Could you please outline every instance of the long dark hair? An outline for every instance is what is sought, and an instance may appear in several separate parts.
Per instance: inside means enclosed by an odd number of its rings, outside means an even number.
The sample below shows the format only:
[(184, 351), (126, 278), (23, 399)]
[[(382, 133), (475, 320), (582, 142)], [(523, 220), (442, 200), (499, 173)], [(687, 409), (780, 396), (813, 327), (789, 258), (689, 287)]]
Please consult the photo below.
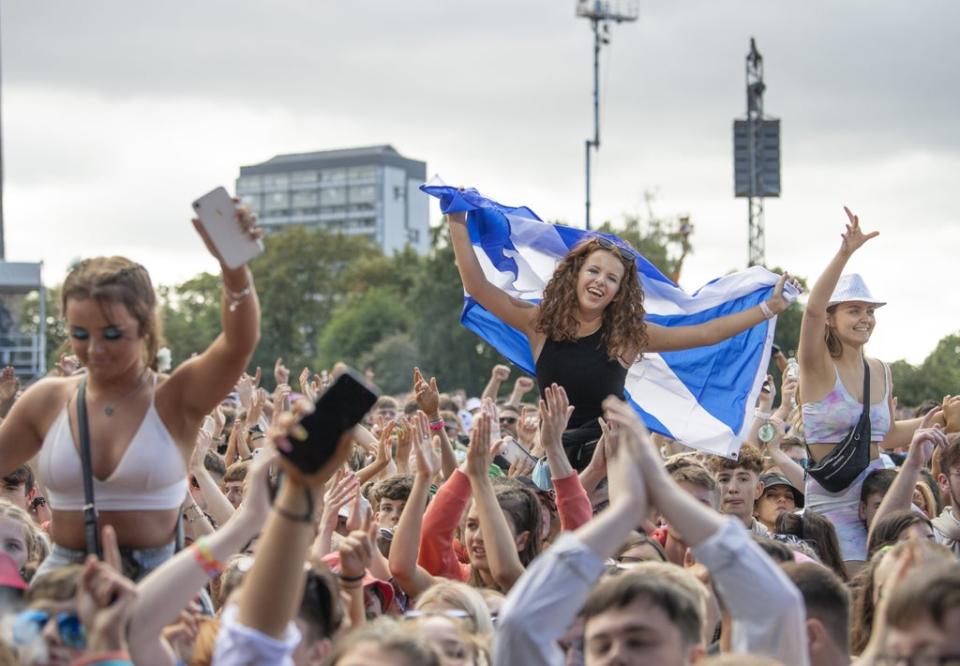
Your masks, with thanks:
[(845, 582), (849, 580), (849, 576), (842, 558), (836, 531), (832, 523), (820, 513), (806, 509), (802, 515), (788, 512), (783, 513), (777, 518), (776, 527), (776, 533), (793, 535), (810, 544), (818, 555), (822, 564), (831, 569)]
[(576, 341), (579, 323), (576, 315), (579, 307), (577, 284), (579, 273), (588, 256), (595, 251), (602, 250), (618, 257), (624, 266), (624, 275), (616, 295), (603, 312), (603, 341), (611, 360), (639, 357), (648, 344), (643, 303), (644, 295), (634, 262), (615, 251), (605, 249), (595, 237), (580, 243), (571, 250), (558, 265), (543, 294), (536, 328), (550, 339), (558, 341)]

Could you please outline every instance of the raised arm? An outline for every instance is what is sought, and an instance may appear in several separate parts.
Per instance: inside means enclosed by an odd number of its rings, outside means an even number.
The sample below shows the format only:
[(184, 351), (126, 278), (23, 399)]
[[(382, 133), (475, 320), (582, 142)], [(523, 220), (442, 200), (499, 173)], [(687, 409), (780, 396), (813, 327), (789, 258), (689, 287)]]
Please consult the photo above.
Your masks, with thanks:
[(934, 449), (938, 446), (944, 447), (948, 444), (946, 434), (938, 427), (932, 426), (937, 417), (938, 410), (933, 410), (923, 417), (921, 427), (914, 432), (907, 456), (894, 480), (879, 506), (871, 524), (871, 528), (879, 523), (884, 516), (896, 511), (910, 509), (913, 495), (921, 471), (932, 457)]
[(430, 482), (440, 468), (440, 463), (429, 440), (421, 439), (415, 443), (416, 473), (412, 488), (395, 529), (390, 549), (389, 562), (390, 572), (401, 588), (412, 598), (417, 596), (436, 582), (436, 578), (417, 564), (419, 546), (424, 513), (426, 508)]
[[(877, 236), (879, 232), (864, 233), (860, 228), (858, 216), (854, 215), (848, 208), (844, 207), (848, 220), (840, 247), (811, 289), (803, 314), (798, 353), (798, 358), (803, 374), (821, 374), (829, 369), (829, 355), (824, 337), (829, 299), (833, 293), (848, 261), (855, 251), (869, 240)], [(801, 390), (806, 385), (801, 381)]]
[(496, 403), (499, 391), (503, 383), (508, 379), (510, 372), (510, 368), (502, 364), (497, 364), (492, 368), (490, 378), (488, 382), (485, 386), (481, 395), (481, 400), (489, 398)]
[[(248, 478), (248, 491), (239, 509), (218, 531), (204, 538), (202, 545), (198, 544), (182, 551), (145, 577), (138, 585), (139, 595), (132, 614), (129, 629), (130, 650), (136, 662), (139, 650), (151, 648), (164, 627), (172, 622), (208, 581), (213, 573), (212, 564), (224, 561), (239, 551), (258, 533), (270, 512), (269, 468), (275, 454), (263, 454), (251, 466)], [(204, 556), (210, 558), (210, 571), (201, 565)]]
[(485, 413), (480, 415), (472, 432), (470, 444), (467, 454), (466, 468), (474, 498), (480, 528), (484, 536), (484, 543), (489, 563), (491, 575), (502, 589), (508, 590), (525, 570), (520, 560), (515, 541), (506, 518), (497, 501), (489, 471), (492, 460), (490, 429), (490, 416)]
[(419, 409), (425, 414), (429, 421), (430, 427), (439, 437), (441, 455), (442, 475), (444, 479), (449, 478), (457, 467), (456, 457), (443, 424), (443, 420), (440, 415), (439, 402), (439, 391), (435, 377), (430, 377), (429, 383), (424, 377), (419, 368), (415, 368), (413, 377), (414, 391)]
[(9, 413), (0, 424), (0, 476), (5, 476), (37, 455), (41, 448), (44, 436), (40, 431), (38, 425), (42, 420), (62, 409), (64, 405), (58, 405), (58, 396), (64, 395), (52, 384), (69, 380), (54, 378), (44, 379), (30, 387), (13, 405)]
[(779, 279), (770, 298), (761, 306), (757, 306), (732, 314), (716, 318), (701, 324), (686, 326), (666, 327), (651, 323), (647, 324), (648, 345), (644, 351), (655, 352), (674, 351), (712, 345), (734, 336), (786, 310), (790, 302), (783, 294), (784, 287), (790, 275), (784, 273)]
[[(260, 309), (252, 274), (247, 266), (227, 268), (200, 224), (196, 219), (194, 225), (212, 254), (220, 261), (223, 280), (223, 294), (221, 308), (222, 332), (204, 352), (180, 365), (160, 388), (164, 401), (171, 405), (170, 412), (181, 416), (185, 423), (197, 423), (218, 404), (232, 389), (235, 382), (247, 366), (260, 337)], [(263, 233), (255, 227), (255, 217), (245, 206), (237, 206), (238, 224), (253, 238), (259, 238)]]
[[(777, 565), (754, 543), (742, 525), (703, 506), (681, 488), (667, 473), (649, 440), (645, 427), (634, 410), (621, 400), (611, 397), (604, 402), (608, 422), (617, 423), (634, 431), (646, 446), (641, 447), (641, 464), (650, 499), (664, 516), (670, 525), (682, 533), (699, 561), (706, 566), (721, 598), (733, 619), (733, 651), (776, 657), (789, 666), (807, 666), (809, 662), (806, 646), (804, 602), (799, 592)], [(757, 588), (764, 591), (762, 595), (755, 595)]]
[(512, 297), (487, 280), (475, 253), (466, 224), (466, 212), (447, 214), (447, 220), (458, 269), (465, 291), (486, 309), (503, 321), (524, 333), (529, 337), (533, 334), (538, 310), (537, 306)]

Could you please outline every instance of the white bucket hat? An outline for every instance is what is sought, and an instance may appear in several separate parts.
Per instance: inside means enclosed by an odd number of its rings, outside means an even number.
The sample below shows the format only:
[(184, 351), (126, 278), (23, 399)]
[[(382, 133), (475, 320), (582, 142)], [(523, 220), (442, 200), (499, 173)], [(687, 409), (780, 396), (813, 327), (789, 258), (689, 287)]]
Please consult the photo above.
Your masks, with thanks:
[(886, 302), (875, 299), (866, 285), (864, 279), (858, 274), (854, 273), (844, 275), (840, 278), (836, 287), (828, 303), (828, 307), (841, 303), (855, 301), (868, 303), (880, 307), (886, 304)]

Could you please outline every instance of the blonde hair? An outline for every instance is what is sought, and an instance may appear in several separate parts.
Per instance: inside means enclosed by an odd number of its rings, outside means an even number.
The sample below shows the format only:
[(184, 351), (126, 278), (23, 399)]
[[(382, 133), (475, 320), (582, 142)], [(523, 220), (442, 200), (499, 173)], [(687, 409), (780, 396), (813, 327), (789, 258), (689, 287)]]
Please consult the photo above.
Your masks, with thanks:
[(433, 585), (423, 592), (416, 600), (414, 608), (418, 610), (424, 610), (433, 605), (449, 606), (467, 612), (471, 632), (477, 634), (492, 635), (494, 630), (491, 616), (483, 596), (479, 590), (464, 583), (455, 581), (443, 581)]
[(62, 312), (65, 318), (68, 299), (82, 300), (93, 299), (103, 308), (108, 303), (121, 303), (138, 322), (138, 334), (145, 338), (145, 363), (154, 370), (157, 370), (157, 353), (162, 343), (162, 332), (157, 310), (157, 298), (149, 275), (144, 267), (124, 257), (114, 256), (85, 259), (76, 264), (68, 274), (62, 286), (61, 301)]
[(34, 571), (29, 565), (37, 566), (49, 555), (50, 547), (48, 538), (25, 510), (5, 499), (0, 499), (0, 518), (5, 518), (20, 524), (24, 530), (24, 539), (27, 550), (27, 565), (24, 571)]

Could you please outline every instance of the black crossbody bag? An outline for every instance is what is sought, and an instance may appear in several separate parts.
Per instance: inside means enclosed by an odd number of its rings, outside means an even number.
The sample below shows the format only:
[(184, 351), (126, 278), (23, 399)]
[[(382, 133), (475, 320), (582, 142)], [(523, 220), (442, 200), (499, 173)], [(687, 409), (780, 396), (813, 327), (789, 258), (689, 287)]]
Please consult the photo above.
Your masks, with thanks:
[(870, 465), (870, 446), (871, 432), (870, 409), (870, 374), (868, 364), (864, 360), (863, 410), (858, 422), (842, 441), (838, 444), (815, 466), (807, 471), (823, 488), (832, 493), (837, 493), (850, 487), (856, 479)]

